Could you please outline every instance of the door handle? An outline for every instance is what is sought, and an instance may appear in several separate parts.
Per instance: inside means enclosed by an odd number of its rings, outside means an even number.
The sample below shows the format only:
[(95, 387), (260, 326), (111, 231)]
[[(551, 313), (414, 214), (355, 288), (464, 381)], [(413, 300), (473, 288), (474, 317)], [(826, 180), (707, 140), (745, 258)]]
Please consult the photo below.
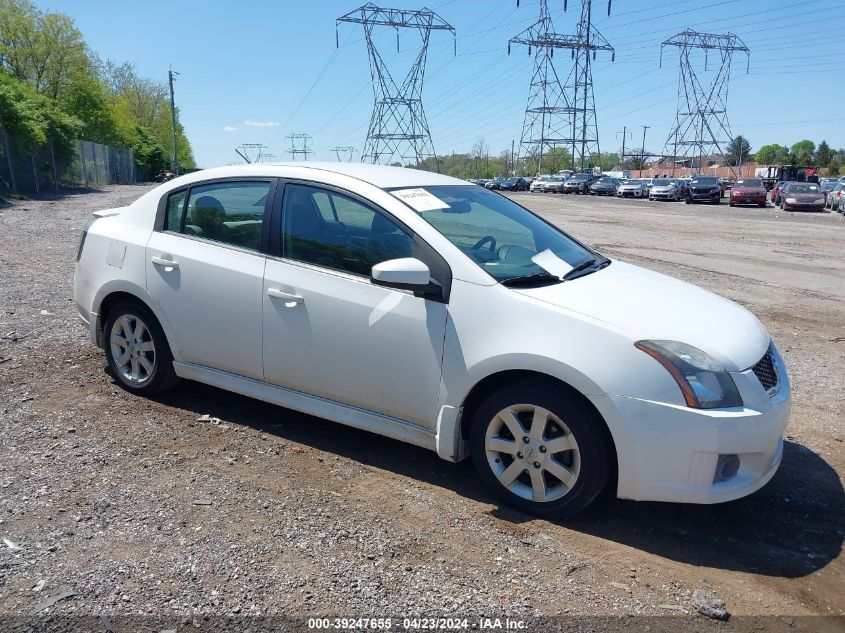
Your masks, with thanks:
[(150, 261), (155, 265), (161, 266), (166, 268), (179, 269), (179, 264), (177, 261), (157, 256), (153, 256)]
[(286, 303), (300, 304), (304, 303), (304, 298), (301, 296), (285, 292), (275, 288), (267, 288), (267, 294), (268, 296), (282, 300)]

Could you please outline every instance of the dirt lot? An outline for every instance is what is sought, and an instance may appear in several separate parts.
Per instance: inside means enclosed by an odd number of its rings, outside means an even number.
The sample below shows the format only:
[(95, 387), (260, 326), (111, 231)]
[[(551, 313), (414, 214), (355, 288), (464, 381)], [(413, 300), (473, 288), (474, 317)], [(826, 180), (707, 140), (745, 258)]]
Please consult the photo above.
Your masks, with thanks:
[[(27, 614), (48, 597), (75, 592), (40, 614), (157, 615), (169, 623), (154, 630), (203, 626), (202, 616), (301, 615), (392, 617), (445, 615), (533, 617), (539, 615), (665, 616), (647, 625), (738, 629), (745, 616), (771, 616), (757, 624), (768, 630), (840, 630), (844, 621), (800, 616), (845, 614), (845, 496), (841, 482), (845, 467), (845, 318), (845, 224), (842, 215), (785, 213), (777, 209), (713, 207), (558, 195), (514, 194), (517, 199), (609, 256), (673, 275), (724, 295), (752, 309), (770, 329), (786, 359), (796, 393), (783, 466), (771, 483), (752, 497), (725, 505), (703, 507), (607, 500), (571, 522), (549, 522), (498, 507), (480, 487), (469, 463), (450, 464), (423, 450), (188, 382), (162, 398), (149, 400), (128, 396), (105, 374), (103, 353), (90, 346), (72, 300), (72, 271), (80, 231), (93, 210), (126, 204), (146, 188), (125, 186), (55, 199), (15, 202), (0, 211), (0, 615)], [(725, 600), (733, 618), (727, 625), (702, 618), (692, 606), (692, 593), (706, 587)], [(645, 631), (646, 620), (622, 618), (625, 625)]]

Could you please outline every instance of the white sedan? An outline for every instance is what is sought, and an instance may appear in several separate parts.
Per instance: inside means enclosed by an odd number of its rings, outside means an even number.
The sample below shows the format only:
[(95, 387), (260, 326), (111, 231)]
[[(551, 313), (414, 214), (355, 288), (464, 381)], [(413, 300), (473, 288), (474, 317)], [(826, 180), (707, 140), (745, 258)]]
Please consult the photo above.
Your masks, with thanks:
[(482, 481), (504, 502), (531, 513), (565, 515), (584, 508), (612, 481), (619, 498), (712, 504), (738, 498), (763, 487), (780, 465), (791, 390), (783, 362), (765, 327), (746, 309), (692, 285), (599, 254), (504, 196), (453, 178), (417, 170), (346, 163), (226, 166), (186, 175), (151, 190), (128, 207), (101, 211), (82, 235), (75, 275), (75, 299), (93, 343), (103, 348), (114, 379), (132, 394), (149, 395), (190, 379), (401, 440), (431, 450), (450, 462), (471, 456)]

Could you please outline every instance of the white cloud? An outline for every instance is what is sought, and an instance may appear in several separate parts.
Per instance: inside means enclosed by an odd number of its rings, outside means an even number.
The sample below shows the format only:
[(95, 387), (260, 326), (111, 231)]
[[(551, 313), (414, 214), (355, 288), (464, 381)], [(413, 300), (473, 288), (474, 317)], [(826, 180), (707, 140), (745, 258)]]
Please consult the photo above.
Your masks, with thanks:
[(266, 120), (266, 119), (259, 120), (251, 119), (247, 119), (243, 121), (243, 124), (247, 126), (260, 127), (277, 127), (280, 125), (279, 122)]
[(238, 131), (238, 127), (228, 125), (223, 128), (224, 133), (225, 132), (233, 132)]

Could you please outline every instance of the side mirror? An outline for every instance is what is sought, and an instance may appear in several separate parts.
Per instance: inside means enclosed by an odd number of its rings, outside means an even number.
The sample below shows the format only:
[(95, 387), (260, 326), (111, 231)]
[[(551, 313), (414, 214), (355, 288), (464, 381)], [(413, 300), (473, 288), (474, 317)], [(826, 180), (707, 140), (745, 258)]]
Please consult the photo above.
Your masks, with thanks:
[(414, 291), (415, 296), (442, 296), (441, 286), (433, 281), (428, 266), (417, 258), (399, 258), (377, 263), (371, 269), (371, 282), (376, 285), (391, 288)]

